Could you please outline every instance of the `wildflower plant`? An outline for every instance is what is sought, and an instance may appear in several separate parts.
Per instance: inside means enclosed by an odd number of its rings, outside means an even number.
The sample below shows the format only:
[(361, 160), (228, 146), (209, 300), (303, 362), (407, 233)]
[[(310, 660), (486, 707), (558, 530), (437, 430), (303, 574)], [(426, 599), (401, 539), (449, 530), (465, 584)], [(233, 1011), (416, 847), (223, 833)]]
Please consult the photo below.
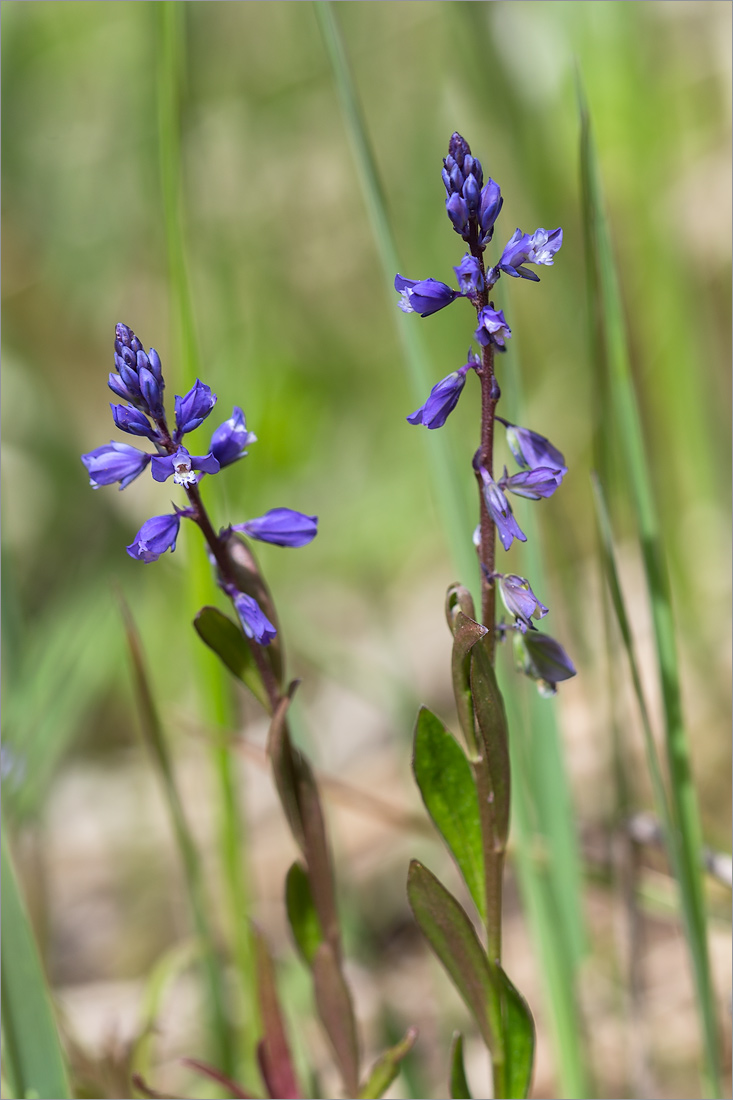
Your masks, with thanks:
[[(511, 638), (517, 669), (536, 682), (541, 695), (554, 695), (558, 683), (575, 675), (574, 665), (559, 642), (536, 628), (549, 612), (525, 577), (497, 568), (497, 538), (504, 550), (527, 540), (509, 500), (513, 496), (535, 501), (554, 495), (568, 471), (563, 454), (544, 436), (496, 414), (501, 392), (495, 367), (513, 335), (506, 317), (493, 301), (494, 290), (502, 275), (538, 283), (537, 267), (552, 266), (562, 243), (562, 229), (538, 229), (529, 235), (517, 228), (491, 267), (484, 257), (503, 205), (500, 187), (493, 179), (484, 180), (482, 166), (461, 134), (453, 133), (443, 167), (446, 213), (468, 250), (454, 269), (458, 290), (434, 279), (412, 280), (397, 274), (394, 283), (401, 311), (427, 317), (463, 298), (476, 312), (474, 335), (480, 353), (469, 350), (466, 363), (436, 384), (421, 407), (407, 417), (409, 423), (435, 429), (442, 427), (463, 393), (469, 373), (475, 373), (480, 387), (481, 409), (480, 439), (472, 462), (479, 495), (479, 521), (474, 537), (481, 573), (481, 615), (477, 618), (471, 593), (459, 584), (449, 587), (445, 612), (453, 635), (452, 680), (465, 749), (427, 707), (420, 710), (415, 729), (414, 772), (426, 806), (466, 881), (483, 929), (483, 943), (465, 909), (424, 865), (413, 860), (408, 877), (408, 896), (416, 919), (470, 1010), (491, 1053), (494, 1097), (525, 1097), (529, 1092), (533, 1064), (534, 1025), (528, 1006), (502, 967), (502, 882), (509, 823), (511, 781), (506, 713), (494, 670), (497, 643)], [(451, 1072), (451, 1096), (470, 1096), (462, 1064), (461, 1037), (454, 1043)], [(517, 471), (495, 470), (494, 445), (498, 425), (502, 427)], [(506, 615), (497, 616), (497, 593)]]

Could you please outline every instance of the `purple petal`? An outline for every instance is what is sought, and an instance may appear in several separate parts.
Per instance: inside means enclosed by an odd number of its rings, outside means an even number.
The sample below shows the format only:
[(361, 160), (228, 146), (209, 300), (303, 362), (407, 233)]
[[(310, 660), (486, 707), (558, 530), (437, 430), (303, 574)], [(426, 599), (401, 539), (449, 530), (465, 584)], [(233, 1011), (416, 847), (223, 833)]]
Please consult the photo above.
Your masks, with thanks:
[(212, 435), (210, 449), (218, 461), (221, 468), (230, 464), (247, 454), (246, 447), (257, 440), (256, 434), (247, 431), (245, 417), (241, 408), (235, 406), (231, 417), (217, 428)]
[(430, 429), (435, 429), (443, 426), (448, 416), (456, 406), (465, 384), (467, 366), (441, 380), (431, 391), (424, 405), (406, 418), (410, 424), (421, 424)]
[(217, 396), (213, 393), (209, 387), (197, 379), (190, 391), (183, 397), (175, 396), (175, 412), (178, 438), (188, 432), (195, 430), (211, 412), (217, 400)]
[(562, 472), (556, 469), (545, 467), (538, 467), (532, 470), (522, 471), (509, 477), (505, 476), (501, 479), (501, 487), (507, 489), (516, 495), (535, 500), (552, 496), (561, 483), (563, 478)]
[(286, 508), (276, 508), (269, 511), (264, 515), (238, 525), (233, 525), (232, 529), (259, 540), (283, 547), (299, 547), (309, 543), (316, 537), (318, 520), (316, 516), (311, 516)]
[(122, 490), (142, 473), (152, 457), (129, 445), (111, 441), (109, 445), (104, 445), (80, 457), (90, 476), (90, 485), (94, 488), (119, 482)]
[(132, 557), (146, 563), (154, 561), (167, 550), (175, 550), (176, 542), (180, 525), (180, 519), (178, 514), (156, 516), (146, 521), (141, 528), (133, 541), (127, 548), (128, 554)]
[(276, 629), (266, 616), (255, 599), (243, 593), (238, 593), (233, 599), (234, 605), (246, 636), (253, 639), (261, 645), (268, 645), (276, 636)]

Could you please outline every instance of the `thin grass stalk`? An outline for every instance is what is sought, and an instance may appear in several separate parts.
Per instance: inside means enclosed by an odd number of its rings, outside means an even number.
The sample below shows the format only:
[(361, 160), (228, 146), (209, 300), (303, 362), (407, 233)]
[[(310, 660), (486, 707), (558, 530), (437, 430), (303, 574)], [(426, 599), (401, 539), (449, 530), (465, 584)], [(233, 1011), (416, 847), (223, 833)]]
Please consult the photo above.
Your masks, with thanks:
[(620, 449), (635, 514), (651, 612), (664, 715), (666, 758), (670, 781), (670, 808), (672, 825), (679, 842), (681, 891), (685, 929), (692, 962), (705, 1054), (705, 1091), (714, 1098), (721, 1095), (718, 1031), (708, 952), (702, 876), (700, 867), (702, 840), (696, 792), (692, 775), (688, 742), (682, 712), (679, 673), (670, 587), (637, 401), (633, 382), (622, 302), (603, 205), (589, 114), (580, 83), (578, 89), (580, 121), (581, 175), (588, 254), (595, 269), (599, 294), (598, 311), (603, 358), (599, 357), (598, 368), (607, 367), (612, 416), (603, 417), (603, 428), (609, 433), (607, 448), (614, 442)]
[[(179, 105), (185, 70), (185, 11), (177, 1), (156, 5), (159, 52), (157, 100), (160, 156), (160, 171), (175, 347), (181, 367), (179, 377), (183, 393), (194, 383), (200, 368), (187, 256), (183, 202), (180, 112)], [(239, 976), (238, 989), (244, 1005), (236, 1059), (233, 1054), (222, 1068), (228, 1073), (254, 1072), (254, 1029), (248, 1034), (246, 1028), (258, 1019), (249, 919), (249, 893), (244, 822), (236, 776), (236, 763), (226, 745), (214, 744), (211, 749), (211, 758), (219, 793), (218, 847), (228, 911), (228, 926)], [(232, 700), (227, 674), (215, 656), (198, 647), (195, 655), (201, 711), (221, 727), (234, 724)], [(197, 541), (192, 550), (189, 574), (189, 599), (196, 609), (210, 601), (212, 585), (211, 568), (203, 546)]]

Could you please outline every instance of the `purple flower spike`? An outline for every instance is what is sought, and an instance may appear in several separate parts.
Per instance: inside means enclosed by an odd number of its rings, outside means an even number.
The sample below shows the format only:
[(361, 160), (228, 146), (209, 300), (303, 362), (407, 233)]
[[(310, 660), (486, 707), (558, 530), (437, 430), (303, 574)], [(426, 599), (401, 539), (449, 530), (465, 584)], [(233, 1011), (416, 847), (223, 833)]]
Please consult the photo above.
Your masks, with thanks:
[(394, 283), (395, 288), (400, 294), (399, 308), (406, 313), (414, 312), (424, 317), (434, 313), (452, 303), (459, 294), (442, 282), (431, 278), (419, 281), (408, 280), (398, 274), (395, 278)]
[(498, 582), (499, 592), (503, 603), (509, 613), (514, 616), (519, 629), (523, 634), (528, 629), (535, 629), (531, 619), (540, 619), (548, 613), (548, 609), (540, 602), (534, 594), (528, 581), (523, 577), (513, 574), (499, 575), (495, 576)]
[(539, 281), (539, 277), (523, 265), (529, 263), (552, 266), (554, 260), (554, 255), (562, 245), (563, 233), (561, 227), (551, 232), (541, 228), (531, 235), (523, 234), (518, 227), (504, 249), (498, 265), (500, 269), (513, 277)]
[(233, 530), (258, 540), (285, 547), (299, 547), (309, 543), (316, 537), (318, 520), (316, 516), (311, 516), (286, 508), (277, 508), (269, 510), (265, 515), (243, 523), (231, 526)]
[(205, 456), (191, 456), (185, 447), (179, 447), (178, 451), (171, 455), (161, 456), (153, 456), (151, 467), (153, 479), (159, 482), (164, 482), (172, 475), (175, 483), (184, 487), (195, 484), (200, 480), (196, 472), (213, 474), (219, 471), (220, 467), (218, 462), (214, 455), (210, 453)]
[(532, 470), (523, 471), (509, 477), (505, 467), (504, 474), (499, 483), (503, 490), (507, 489), (516, 495), (535, 500), (552, 496), (561, 483), (564, 475), (561, 471), (547, 467), (538, 467)]
[(158, 439), (158, 433), (145, 416), (138, 410), (128, 405), (118, 405), (110, 403), (113, 419), (117, 428), (127, 433), (148, 438), (152, 441)]
[(510, 505), (504, 493), (483, 466), (476, 466), (483, 483), (483, 494), (486, 505), (495, 524), (504, 549), (508, 550), (514, 538), (520, 541), (526, 541), (526, 536), (519, 527), (513, 513)]
[(490, 177), (481, 192), (479, 215), (479, 223), (483, 234), (482, 243), (489, 243), (492, 239), (494, 225), (502, 208), (503, 202), (499, 185)]
[(168, 549), (174, 551), (179, 530), (180, 522), (179, 513), (153, 517), (145, 522), (130, 545), (126, 548), (129, 555), (137, 560), (147, 563), (157, 560)]
[(564, 456), (558, 449), (553, 446), (547, 438), (533, 431), (509, 423), (497, 417), (505, 425), (507, 442), (514, 458), (520, 466), (532, 470), (542, 466), (555, 469), (564, 476), (567, 472)]
[(244, 413), (241, 408), (235, 406), (231, 417), (219, 426), (212, 435), (210, 449), (218, 461), (221, 468), (230, 464), (247, 454), (246, 446), (258, 440), (254, 433), (247, 430)]
[(112, 441), (80, 457), (89, 474), (91, 487), (95, 488), (120, 482), (120, 489), (123, 489), (141, 474), (152, 457), (127, 444)]
[(511, 330), (505, 320), (503, 310), (496, 311), (490, 306), (485, 306), (478, 314), (479, 327), (475, 330), (475, 337), (482, 346), (493, 344), (501, 350), (505, 350), (506, 342), (511, 336)]
[(540, 694), (547, 697), (556, 694), (556, 684), (576, 675), (576, 670), (571, 660), (561, 645), (549, 636), (534, 630), (523, 634), (517, 630), (513, 636), (515, 658), (517, 669), (536, 681)]
[(454, 268), (461, 293), (466, 296), (475, 296), (484, 289), (484, 282), (479, 262), (473, 256), (466, 254), (459, 265)]
[(269, 645), (276, 635), (276, 629), (266, 616), (255, 599), (243, 593), (238, 593), (232, 599), (246, 637), (252, 638), (260, 645)]
[(430, 429), (435, 429), (443, 426), (447, 418), (456, 406), (465, 384), (466, 373), (470, 369), (475, 369), (475, 362), (470, 362), (440, 381), (431, 391), (425, 403), (411, 415), (406, 418), (409, 423), (416, 425), (421, 424)]
[(177, 429), (176, 436), (179, 440), (184, 434), (196, 429), (210, 413), (217, 401), (217, 397), (208, 386), (197, 379), (191, 390), (183, 397), (175, 396), (175, 412)]

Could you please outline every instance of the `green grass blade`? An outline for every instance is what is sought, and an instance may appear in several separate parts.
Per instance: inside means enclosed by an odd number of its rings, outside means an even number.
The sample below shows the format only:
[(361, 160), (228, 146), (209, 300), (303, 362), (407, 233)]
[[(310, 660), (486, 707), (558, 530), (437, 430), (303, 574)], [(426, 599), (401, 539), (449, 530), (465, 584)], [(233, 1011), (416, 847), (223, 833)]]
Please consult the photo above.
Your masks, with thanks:
[(5, 1069), (14, 1087), (13, 1095), (21, 1098), (33, 1093), (36, 1097), (63, 1100), (72, 1095), (48, 989), (34, 938), (3, 834), (0, 848), (2, 901), (2, 1020)]
[(596, 368), (606, 370), (611, 413), (603, 418), (605, 432), (610, 433), (604, 451), (608, 452), (612, 443), (622, 456), (626, 480), (635, 512), (652, 620), (665, 723), (665, 739), (672, 818), (680, 842), (680, 880), (688, 946), (691, 954), (705, 1047), (706, 1089), (713, 1096), (720, 1096), (719, 1050), (715, 1004), (709, 963), (700, 859), (702, 847), (700, 821), (681, 702), (680, 683), (670, 586), (631, 366), (621, 294), (601, 192), (600, 181), (588, 110), (579, 86), (581, 171), (587, 250), (595, 275), (598, 296), (597, 309), (600, 357)]
[[(331, 65), (348, 136), (352, 149), (384, 276), (386, 290), (402, 342), (403, 356), (416, 403), (422, 403), (437, 379), (432, 379), (417, 317), (403, 317), (396, 308), (393, 281), (400, 268), (397, 247), (387, 211), (384, 192), (333, 4), (328, 0), (315, 0), (314, 6), (319, 26)], [(421, 432), (428, 453), (432, 482), (435, 486), (436, 500), (458, 577), (466, 586), (476, 589), (477, 565), (471, 541), (472, 523), (465, 504), (465, 479), (458, 468), (445, 432)]]

